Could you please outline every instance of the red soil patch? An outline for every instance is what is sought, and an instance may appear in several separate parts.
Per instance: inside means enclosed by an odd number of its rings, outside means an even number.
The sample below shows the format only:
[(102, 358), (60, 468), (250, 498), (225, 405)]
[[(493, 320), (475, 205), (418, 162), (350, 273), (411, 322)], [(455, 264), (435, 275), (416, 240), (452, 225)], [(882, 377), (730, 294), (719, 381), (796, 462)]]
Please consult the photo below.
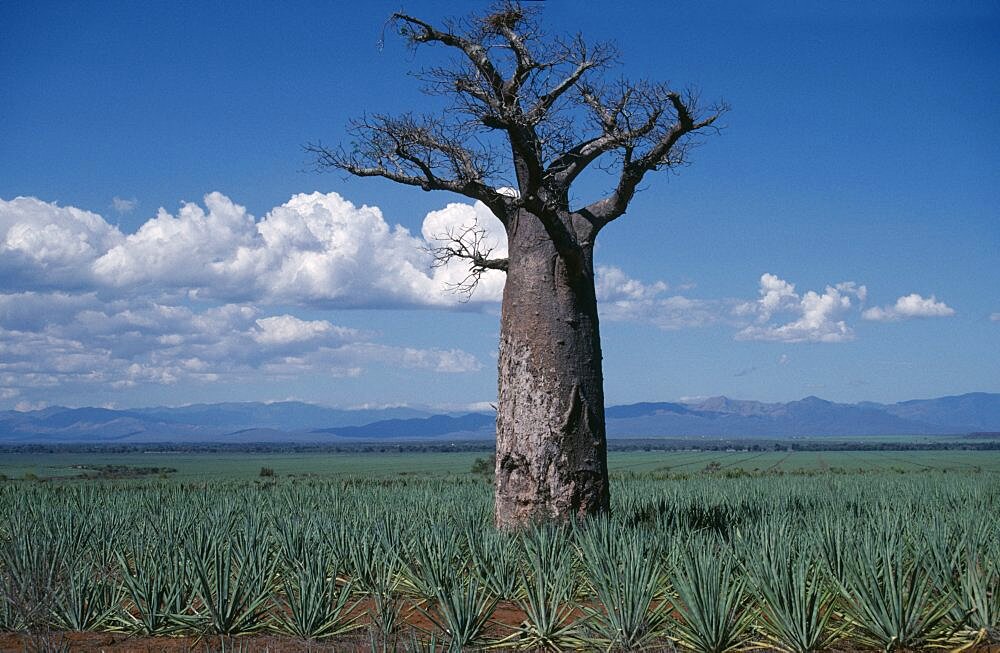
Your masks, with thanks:
[[(289, 636), (270, 634), (236, 637), (223, 639), (218, 636), (139, 637), (121, 633), (89, 632), (55, 632), (31, 635), (0, 632), (0, 653), (18, 653), (68, 650), (77, 653), (207, 653), (226, 651), (244, 653), (368, 653), (370, 649), (369, 627), (372, 623), (367, 612), (373, 607), (369, 601), (363, 601), (352, 608), (351, 615), (357, 617), (361, 627), (350, 633), (320, 642), (308, 641)], [(405, 600), (400, 612), (401, 626), (397, 641), (404, 649), (412, 637), (427, 641), (431, 632), (440, 631), (412, 601)], [(486, 639), (496, 641), (512, 634), (527, 616), (515, 603), (504, 602), (498, 604), (486, 629)], [(983, 645), (969, 649), (970, 653), (1000, 653), (1000, 645)], [(571, 619), (581, 619), (586, 615), (579, 605), (571, 612)], [(665, 641), (663, 647), (650, 649), (656, 651), (673, 651), (672, 647)], [(857, 653), (856, 649), (837, 648), (835, 653)]]
[[(223, 640), (218, 636), (139, 637), (121, 633), (91, 632), (52, 632), (43, 634), (27, 635), (15, 633), (0, 633), (0, 652), (62, 651), (67, 647), (70, 651), (82, 653), (201, 653), (223, 650)], [(362, 627), (345, 635), (319, 642), (308, 642), (294, 637), (272, 634), (226, 638), (224, 649), (243, 653), (369, 652), (370, 648), (369, 629), (371, 622), (367, 612), (373, 607), (371, 601), (361, 601), (348, 615), (357, 618)], [(398, 638), (400, 645), (409, 644), (412, 635), (420, 639), (428, 639), (431, 632), (440, 631), (427, 616), (410, 601), (404, 601), (400, 614), (402, 625)], [(499, 603), (496, 608), (486, 629), (486, 636), (494, 641), (511, 634), (527, 615), (513, 603)]]
[[(28, 651), (68, 650), (77, 653), (205, 653), (229, 650), (245, 653), (366, 653), (370, 650), (368, 636), (361, 631), (351, 635), (320, 643), (283, 636), (271, 635), (232, 638), (223, 643), (219, 637), (137, 637), (116, 633), (58, 632), (32, 636), (9, 633), (0, 633), (0, 652), (21, 653)], [(990, 645), (970, 649), (971, 653), (1000, 653), (1000, 645)], [(404, 633), (399, 642), (404, 646), (409, 640), (409, 633)], [(654, 650), (671, 651), (671, 647), (665, 646)], [(857, 652), (838, 649), (838, 653), (853, 653)]]

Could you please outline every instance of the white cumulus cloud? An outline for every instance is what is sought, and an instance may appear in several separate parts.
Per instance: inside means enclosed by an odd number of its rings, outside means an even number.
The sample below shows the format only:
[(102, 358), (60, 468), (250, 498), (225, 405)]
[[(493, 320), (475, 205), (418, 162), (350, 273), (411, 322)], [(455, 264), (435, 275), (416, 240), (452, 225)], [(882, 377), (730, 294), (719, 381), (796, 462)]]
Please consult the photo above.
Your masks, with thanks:
[[(492, 232), (503, 233), (502, 226), (484, 205), (454, 204), (426, 216), (423, 239), (415, 236), (402, 226), (388, 224), (378, 207), (356, 206), (335, 193), (298, 194), (257, 221), (240, 205), (217, 192), (205, 196), (205, 208), (186, 203), (176, 216), (163, 211), (93, 263), (94, 275), (107, 286), (130, 287), (145, 285), (186, 290), (191, 297), (326, 307), (359, 307), (456, 306), (459, 299), (448, 290), (448, 284), (466, 273), (460, 262), (432, 270), (429, 251), (437, 232), (471, 222), (487, 223)], [(502, 273), (487, 275), (476, 301), (496, 301), (502, 291)]]
[(912, 293), (908, 295), (899, 297), (893, 306), (873, 307), (864, 311), (862, 317), (867, 320), (883, 322), (914, 318), (931, 317), (944, 317), (954, 315), (955, 311), (943, 302), (937, 300), (933, 295), (927, 299), (916, 293)]
[[(258, 220), (243, 207), (221, 193), (208, 193), (201, 204), (184, 203), (175, 215), (163, 209), (127, 236), (96, 213), (23, 197), (0, 203), (0, 292), (26, 292), (40, 290), (100, 290), (104, 296), (144, 296), (156, 300), (169, 293), (202, 300), (340, 308), (462, 307), (463, 299), (448, 289), (467, 275), (467, 265), (460, 260), (434, 269), (430, 248), (440, 244), (437, 238), (475, 224), (486, 229), (496, 257), (507, 255), (504, 228), (484, 205), (455, 203), (427, 215), (420, 235), (386, 221), (379, 207), (357, 206), (333, 192), (296, 195)], [(472, 303), (496, 303), (502, 294), (503, 272), (491, 271), (484, 275)]]
[[(104, 300), (140, 298), (167, 305), (185, 301), (322, 308), (467, 308), (466, 298), (452, 291), (468, 279), (468, 263), (457, 259), (436, 268), (430, 250), (454, 235), (470, 240), (473, 228), (486, 233), (480, 245), (498, 259), (508, 256), (505, 227), (483, 203), (451, 203), (426, 215), (418, 235), (387, 221), (378, 207), (353, 205), (337, 193), (297, 194), (258, 220), (243, 207), (221, 193), (208, 193), (201, 204), (186, 203), (174, 214), (163, 209), (127, 236), (96, 214), (23, 197), (0, 205), (0, 223), (8, 251), (18, 251), (22, 260), (7, 256), (2, 259), (18, 271), (0, 281), (0, 290), (12, 295), (43, 291), (99, 293)], [(642, 282), (613, 266), (598, 266), (596, 284), (602, 312), (607, 319), (641, 321), (669, 330), (715, 322), (721, 312), (717, 303), (670, 294), (664, 281)], [(470, 304), (489, 307), (501, 301), (506, 274), (490, 269), (482, 274)]]
[(100, 215), (72, 207), (64, 207), (29, 197), (18, 197), (10, 201), (0, 200), (0, 288), (14, 288), (25, 290), (44, 288), (62, 288), (75, 289), (86, 286), (92, 282), (89, 266), (98, 256), (119, 244), (124, 238), (117, 228), (107, 223)]
[[(854, 332), (844, 319), (854, 306), (852, 298), (862, 302), (867, 294), (867, 288), (854, 282), (844, 282), (826, 287), (822, 293), (811, 290), (801, 294), (796, 291), (795, 285), (772, 274), (766, 273), (760, 277), (759, 299), (753, 302), (744, 302), (737, 305), (734, 310), (735, 315), (754, 318), (755, 323), (745, 327), (736, 334), (737, 340), (757, 340), (795, 343), (804, 342), (844, 342), (854, 338)], [(784, 318), (780, 320), (773, 319), (779, 316)]]
[(670, 287), (664, 281), (658, 281), (648, 284), (627, 276), (620, 268), (612, 266), (598, 266), (596, 273), (596, 293), (599, 301), (634, 301), (651, 299), (667, 291)]
[[(423, 222), (421, 232), (426, 247), (443, 246), (450, 238), (458, 238), (469, 247), (473, 246), (474, 230), (482, 230), (483, 238), (478, 250), (492, 258), (504, 258), (508, 256), (508, 246), (505, 229), (499, 220), (481, 201), (472, 205), (464, 203), (450, 203), (443, 209), (428, 213)], [(506, 273), (495, 270), (487, 270), (481, 275), (471, 299), (481, 302), (501, 302)], [(453, 289), (465, 283), (469, 272), (466, 264), (456, 259), (434, 269), (433, 277), (438, 288)]]
[(345, 341), (358, 338), (361, 334), (357, 330), (336, 326), (325, 320), (303, 320), (288, 314), (263, 318), (256, 320), (257, 329), (253, 334), (253, 339), (259, 343), (270, 345), (288, 345), (320, 340), (328, 342), (335, 341)]
[(760, 322), (766, 322), (774, 313), (795, 308), (800, 304), (801, 300), (799, 296), (795, 291), (795, 285), (779, 278), (774, 274), (764, 273), (760, 280), (760, 297), (755, 308), (759, 314)]

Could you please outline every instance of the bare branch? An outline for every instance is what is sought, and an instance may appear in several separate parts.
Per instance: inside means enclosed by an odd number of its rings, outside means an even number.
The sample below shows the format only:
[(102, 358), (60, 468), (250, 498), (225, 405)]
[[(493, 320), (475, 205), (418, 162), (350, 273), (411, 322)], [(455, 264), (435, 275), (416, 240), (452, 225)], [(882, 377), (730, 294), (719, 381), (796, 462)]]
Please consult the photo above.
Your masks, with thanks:
[[(395, 118), (378, 115), (356, 121), (350, 126), (354, 141), (348, 149), (329, 150), (319, 145), (307, 146), (319, 169), (339, 169), (358, 176), (378, 176), (426, 190), (445, 190), (485, 202), (509, 229), (520, 210), (541, 221), (561, 255), (572, 257), (605, 225), (623, 214), (645, 176), (650, 171), (683, 165), (698, 135), (717, 128), (716, 120), (727, 108), (720, 104), (702, 113), (695, 92), (679, 93), (666, 85), (647, 82), (602, 81), (601, 74), (618, 56), (610, 44), (588, 44), (579, 35), (571, 39), (547, 38), (540, 29), (536, 11), (513, 0), (501, 0), (486, 13), (436, 26), (402, 12), (391, 17), (411, 47), (438, 43), (458, 55), (452, 63), (420, 71), (427, 92), (448, 98), (451, 104), (439, 114), (417, 118), (409, 114)], [(576, 210), (570, 206), (571, 185), (591, 164), (616, 173), (616, 183), (606, 198)], [(497, 186), (516, 186), (518, 197), (499, 194)]]
[(541, 121), (549, 112), (556, 101), (569, 91), (577, 86), (588, 72), (606, 67), (614, 58), (616, 54), (614, 48), (607, 44), (598, 44), (588, 53), (588, 48), (582, 37), (578, 35), (571, 46), (567, 47), (562, 57), (563, 61), (575, 64), (571, 72), (539, 97), (534, 105), (528, 113), (528, 118), (533, 124)]
[(631, 160), (635, 151), (656, 129), (666, 109), (646, 84), (635, 85), (622, 81), (618, 86), (616, 99), (603, 98), (596, 90), (586, 86), (580, 88), (580, 101), (590, 110), (602, 132), (600, 135), (581, 142), (563, 152), (549, 164), (546, 175), (556, 183), (569, 186), (586, 167), (606, 153), (620, 149), (622, 161), (627, 162)]
[(487, 244), (487, 230), (474, 223), (473, 225), (450, 229), (448, 232), (435, 238), (441, 245), (427, 249), (434, 257), (432, 267), (443, 267), (457, 259), (467, 261), (469, 266), (467, 276), (459, 282), (448, 285), (448, 289), (465, 297), (464, 301), (468, 301), (478, 285), (483, 273), (489, 270), (508, 271), (508, 258), (491, 258), (494, 248)]
[(500, 193), (488, 182), (496, 173), (496, 154), (487, 148), (469, 149), (470, 140), (457, 126), (444, 124), (439, 118), (407, 115), (398, 118), (376, 115), (355, 120), (349, 129), (356, 139), (351, 151), (343, 149), (331, 150), (319, 144), (306, 145), (306, 151), (314, 156), (317, 170), (340, 169), (357, 176), (365, 177), (378, 176), (426, 190), (446, 190), (482, 201), (504, 222), (514, 208), (511, 198)]
[(481, 44), (450, 31), (443, 31), (436, 28), (424, 21), (402, 13), (395, 13), (391, 18), (400, 24), (400, 33), (413, 44), (437, 42), (449, 47), (456, 48), (462, 51), (471, 63), (487, 81), (497, 99), (501, 98), (503, 94), (503, 78), (489, 58), (486, 48)]
[(504, 84), (504, 95), (509, 98), (516, 96), (525, 82), (529, 79), (530, 74), (543, 66), (534, 57), (522, 36), (515, 31), (513, 27), (508, 24), (501, 24), (498, 31), (504, 37), (516, 57), (516, 67), (513, 73)]
[[(686, 163), (688, 150), (696, 144), (692, 139), (693, 135), (712, 129), (719, 130), (715, 123), (729, 108), (726, 104), (720, 103), (712, 107), (704, 117), (700, 117), (696, 94), (690, 90), (682, 97), (679, 93), (667, 90), (648, 97), (645, 101), (647, 113), (643, 123), (637, 127), (618, 133), (627, 137), (621, 142), (614, 142), (622, 150), (622, 164), (618, 183), (610, 195), (578, 211), (599, 229), (624, 213), (646, 173), (664, 168), (675, 168)], [(660, 126), (659, 119), (668, 114), (668, 107), (673, 121), (667, 126)], [(587, 160), (585, 156), (578, 155), (577, 160), (566, 164), (569, 170), (575, 162)], [(606, 146), (605, 142), (590, 147)], [(644, 145), (648, 148), (637, 154)]]
[[(555, 105), (590, 72), (606, 66), (615, 57), (615, 49), (610, 44), (599, 44), (589, 47), (581, 36), (566, 42), (559, 39), (544, 40), (531, 12), (515, 2), (505, 2), (484, 16), (471, 19), (471, 27), (460, 31), (453, 26), (441, 30), (407, 14), (395, 14), (393, 18), (402, 24), (401, 31), (411, 44), (440, 43), (457, 49), (464, 53), (463, 65), (451, 68), (433, 68), (420, 73), (432, 93), (453, 96), (457, 108), (486, 129), (506, 131), (514, 154), (514, 166), (519, 188), (526, 196), (534, 193), (542, 182), (545, 159), (569, 146), (572, 121), (553, 115)], [(503, 52), (509, 53), (510, 65), (504, 65)]]

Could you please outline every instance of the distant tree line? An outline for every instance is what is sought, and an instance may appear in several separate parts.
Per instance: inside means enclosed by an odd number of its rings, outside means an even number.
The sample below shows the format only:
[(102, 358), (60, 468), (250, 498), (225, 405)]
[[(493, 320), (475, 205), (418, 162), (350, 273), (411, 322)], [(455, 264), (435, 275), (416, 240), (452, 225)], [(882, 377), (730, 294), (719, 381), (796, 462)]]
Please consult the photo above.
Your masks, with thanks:
[[(122, 453), (234, 453), (259, 454), (302, 453), (395, 453), (496, 452), (493, 440), (446, 440), (396, 442), (376, 441), (341, 443), (122, 443), (11, 444), (0, 445), (0, 454), (93, 453), (107, 454)], [(1000, 434), (985, 433), (939, 440), (832, 440), (828, 438), (782, 439), (722, 439), (702, 437), (622, 438), (608, 440), (608, 449), (614, 451), (712, 451), (717, 452), (740, 451), (746, 452), (789, 451), (928, 451), (951, 450), (988, 451), (1000, 450)]]

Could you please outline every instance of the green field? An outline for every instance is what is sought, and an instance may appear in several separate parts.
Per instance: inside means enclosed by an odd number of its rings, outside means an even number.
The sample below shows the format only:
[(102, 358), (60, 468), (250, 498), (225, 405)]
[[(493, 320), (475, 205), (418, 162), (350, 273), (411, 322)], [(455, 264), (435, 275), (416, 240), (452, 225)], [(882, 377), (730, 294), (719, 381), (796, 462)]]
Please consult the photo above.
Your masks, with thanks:
[(444, 476), (469, 473), (474, 460), (487, 454), (466, 452), (448, 453), (245, 453), (179, 453), (175, 452), (101, 453), (18, 453), (5, 455), (0, 461), (0, 473), (12, 479), (22, 478), (26, 474), (33, 474), (41, 478), (74, 476), (82, 472), (77, 466), (94, 468), (109, 464), (143, 467), (173, 468), (178, 470), (168, 476), (181, 480), (245, 479), (257, 477), (262, 467), (269, 467), (279, 476), (317, 476), (326, 478), (418, 475), (431, 476)]
[[(940, 451), (644, 451), (612, 452), (611, 516), (571, 526), (544, 526), (513, 534), (496, 532), (492, 525), (493, 491), (488, 479), (469, 470), (481, 452), (431, 453), (62, 453), (5, 455), (2, 472), (17, 479), (0, 482), (0, 650), (65, 650), (60, 636), (93, 637), (87, 650), (103, 650), (111, 643), (135, 650), (193, 650), (296, 651), (637, 650), (736, 651), (741, 650), (910, 651), (1000, 643), (1000, 458), (996, 452)], [(80, 472), (79, 465), (175, 469), (167, 478), (54, 481)], [(259, 478), (260, 467), (272, 467), (275, 477)]]
[(739, 451), (720, 452), (708, 451), (674, 452), (610, 452), (609, 465), (614, 472), (693, 474), (705, 471), (714, 463), (718, 464), (718, 471), (737, 470), (748, 472), (781, 472), (790, 473), (806, 471), (824, 472), (829, 471), (848, 473), (883, 471), (904, 471), (908, 472), (926, 470), (949, 471), (1000, 471), (1000, 451), (973, 451), (948, 450), (944, 451), (823, 451), (761, 452)]
[[(762, 643), (780, 650), (920, 650), (1000, 641), (1000, 450), (913, 450), (916, 440), (894, 439), (856, 451), (830, 440), (786, 442), (763, 441), (742, 446), (719, 440), (616, 443), (627, 450), (611, 451), (612, 515), (577, 528), (543, 528), (519, 534), (499, 534), (492, 528), (492, 488), (488, 476), (472, 469), (491, 454), (481, 443), (434, 444), (438, 451), (400, 451), (401, 445), (360, 445), (357, 450), (183, 450), (6, 449), (0, 457), (0, 597), (0, 648), (35, 650), (40, 632), (91, 631), (100, 648), (113, 640), (127, 647), (134, 637), (181, 636), (181, 648), (202, 647), (203, 637), (280, 637), (280, 643), (238, 644), (244, 650), (476, 650), (484, 646), (502, 650), (739, 650)], [(141, 645), (153, 651), (165, 640), (152, 639)]]
[[(246, 479), (257, 477), (262, 467), (270, 467), (280, 478), (289, 476), (329, 478), (360, 477), (394, 477), (413, 475), (440, 477), (470, 475), (474, 460), (488, 456), (487, 452), (413, 453), (392, 451), (356, 453), (306, 452), (259, 453), (238, 452), (137, 452), (124, 453), (70, 452), (0, 454), (0, 475), (19, 480), (29, 474), (41, 478), (67, 478), (107, 464), (177, 469), (168, 477), (183, 480)], [(943, 450), (935, 451), (615, 451), (609, 452), (609, 467), (613, 474), (693, 475), (713, 470), (717, 473), (735, 472), (762, 473), (832, 472), (849, 473), (882, 471), (903, 472), (935, 471), (950, 472), (973, 471), (1000, 471), (1000, 451)]]

